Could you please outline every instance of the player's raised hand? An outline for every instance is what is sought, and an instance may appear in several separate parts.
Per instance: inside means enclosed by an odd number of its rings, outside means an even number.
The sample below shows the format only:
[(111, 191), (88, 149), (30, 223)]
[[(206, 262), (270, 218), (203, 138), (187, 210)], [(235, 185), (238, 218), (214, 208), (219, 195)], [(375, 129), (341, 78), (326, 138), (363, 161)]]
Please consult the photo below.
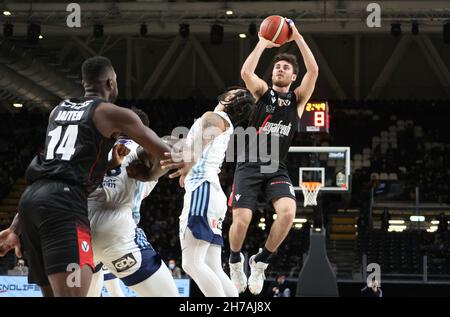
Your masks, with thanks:
[(263, 43), (264, 43), (265, 47), (267, 48), (280, 47), (280, 44), (277, 44), (271, 41), (266, 39), (263, 37), (262, 37), (260, 33), (258, 33), (259, 41)]
[(18, 236), (15, 232), (8, 228), (0, 232), (0, 256), (3, 256), (7, 254), (10, 250), (15, 249), (15, 253), (18, 258), (22, 258), (22, 254), (20, 248), (20, 241)]
[(112, 150), (112, 154), (111, 165), (114, 166), (118, 166), (122, 164), (125, 157), (126, 156), (130, 153), (130, 151), (125, 145), (120, 143), (116, 143), (113, 148)]
[(296, 38), (300, 38), (302, 37), (299, 32), (292, 19), (286, 18), (285, 18), (287, 22), (288, 23), (291, 30), (291, 33), (287, 41), (285, 42), (290, 42), (295, 40)]

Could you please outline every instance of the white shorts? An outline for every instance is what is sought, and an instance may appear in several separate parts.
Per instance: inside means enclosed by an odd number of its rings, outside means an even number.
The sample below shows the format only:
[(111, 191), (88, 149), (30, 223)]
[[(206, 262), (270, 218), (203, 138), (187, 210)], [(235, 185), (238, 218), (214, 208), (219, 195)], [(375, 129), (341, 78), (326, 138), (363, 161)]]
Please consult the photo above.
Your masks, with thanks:
[(186, 227), (189, 227), (194, 237), (197, 239), (206, 241), (210, 243), (223, 246), (222, 229), (222, 225), (227, 209), (227, 197), (219, 186), (208, 181), (205, 181), (192, 191), (186, 191), (184, 198), (184, 205), (182, 213), (180, 217), (180, 240), (184, 239)]
[(111, 273), (121, 279), (126, 286), (131, 286), (139, 283), (145, 280), (153, 274), (160, 268), (162, 261), (158, 253), (156, 252), (148, 241), (144, 231), (136, 226), (132, 217), (131, 211), (127, 212), (121, 211), (104, 211), (91, 213), (91, 235), (94, 259), (96, 267), (96, 272), (101, 269), (101, 264), (107, 267)]

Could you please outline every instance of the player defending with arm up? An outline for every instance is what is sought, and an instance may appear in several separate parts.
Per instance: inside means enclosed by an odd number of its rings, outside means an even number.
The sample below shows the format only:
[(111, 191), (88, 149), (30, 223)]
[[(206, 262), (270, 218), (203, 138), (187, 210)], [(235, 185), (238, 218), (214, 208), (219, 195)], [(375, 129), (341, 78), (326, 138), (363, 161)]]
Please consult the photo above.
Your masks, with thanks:
[[(254, 107), (254, 99), (248, 90), (240, 88), (229, 90), (218, 98), (219, 102), (213, 112), (207, 112), (193, 124), (181, 149), (185, 163), (189, 158), (192, 162), (185, 167), (170, 175), (172, 178), (180, 175), (180, 185), (185, 187), (184, 205), (180, 219), (180, 239), (182, 251), (182, 267), (195, 281), (205, 296), (224, 297), (238, 297), (238, 291), (223, 270), (221, 258), (221, 247), (223, 246), (222, 225), (227, 209), (226, 197), (222, 190), (218, 176), (234, 127), (238, 125), (252, 114)], [(173, 168), (178, 166), (173, 159), (162, 161), (163, 168)]]

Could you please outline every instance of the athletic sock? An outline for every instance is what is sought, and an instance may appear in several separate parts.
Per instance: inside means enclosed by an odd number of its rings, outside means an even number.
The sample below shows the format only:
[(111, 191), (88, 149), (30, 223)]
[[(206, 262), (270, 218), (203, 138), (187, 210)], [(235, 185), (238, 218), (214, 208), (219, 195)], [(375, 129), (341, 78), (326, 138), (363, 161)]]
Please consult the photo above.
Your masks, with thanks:
[(265, 247), (262, 250), (262, 252), (257, 254), (255, 257), (255, 262), (258, 262), (269, 263), (269, 260), (273, 252), (268, 251)]
[(236, 263), (237, 263), (241, 261), (240, 251), (237, 252), (231, 251), (229, 259), (229, 262), (233, 264)]

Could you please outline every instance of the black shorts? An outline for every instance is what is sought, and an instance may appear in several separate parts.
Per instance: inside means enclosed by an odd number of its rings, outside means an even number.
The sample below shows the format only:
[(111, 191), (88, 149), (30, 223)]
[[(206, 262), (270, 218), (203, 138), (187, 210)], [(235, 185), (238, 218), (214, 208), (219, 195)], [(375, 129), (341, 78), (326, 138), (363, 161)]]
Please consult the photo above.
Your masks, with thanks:
[(287, 169), (281, 167), (274, 173), (266, 174), (261, 174), (261, 165), (253, 163), (238, 163), (235, 170), (232, 193), (231, 194), (228, 201), (229, 207), (238, 208), (247, 208), (255, 211), (257, 206), (258, 194), (263, 193), (266, 200), (270, 201), (276, 198), (287, 197), (296, 200), (295, 192), (288, 174)]
[(29, 265), (29, 283), (35, 283), (41, 286), (49, 285), (48, 275), (57, 273), (73, 271), (74, 263), (81, 268), (87, 263), (94, 270), (89, 221), (87, 214), (87, 195), (82, 187), (70, 185), (60, 181), (50, 180), (39, 180), (27, 187), (20, 200), (18, 209), (25, 254)]

